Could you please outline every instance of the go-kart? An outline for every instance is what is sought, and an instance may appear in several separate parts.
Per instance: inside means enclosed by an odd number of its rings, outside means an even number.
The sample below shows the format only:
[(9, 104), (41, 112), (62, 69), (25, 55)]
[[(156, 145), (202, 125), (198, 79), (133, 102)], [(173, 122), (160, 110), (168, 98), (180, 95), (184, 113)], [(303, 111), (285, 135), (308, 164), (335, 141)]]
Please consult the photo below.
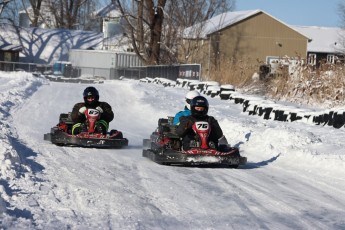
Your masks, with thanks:
[(191, 140), (188, 149), (184, 147), (182, 138), (179, 137), (176, 133), (176, 127), (172, 123), (173, 118), (169, 117), (168, 119), (162, 118), (158, 122), (158, 128), (151, 134), (150, 139), (143, 139), (143, 157), (146, 157), (159, 164), (166, 165), (224, 165), (232, 168), (236, 168), (240, 165), (247, 163), (247, 158), (240, 156), (239, 149), (225, 144), (217, 146), (215, 146), (210, 142), (207, 141), (210, 131), (209, 123), (204, 121), (200, 122), (194, 122), (193, 129), (196, 135), (196, 140)]
[(111, 130), (105, 134), (95, 132), (95, 125), (100, 116), (99, 110), (94, 109), (88, 109), (85, 111), (87, 130), (83, 130), (78, 134), (72, 135), (72, 128), (75, 123), (71, 120), (71, 113), (61, 113), (59, 119), (59, 123), (55, 127), (51, 128), (51, 132), (44, 135), (44, 140), (50, 141), (54, 144), (61, 146), (76, 146), (85, 147), (108, 148), (120, 148), (124, 146), (128, 146), (128, 139), (124, 138), (122, 132), (117, 130)]

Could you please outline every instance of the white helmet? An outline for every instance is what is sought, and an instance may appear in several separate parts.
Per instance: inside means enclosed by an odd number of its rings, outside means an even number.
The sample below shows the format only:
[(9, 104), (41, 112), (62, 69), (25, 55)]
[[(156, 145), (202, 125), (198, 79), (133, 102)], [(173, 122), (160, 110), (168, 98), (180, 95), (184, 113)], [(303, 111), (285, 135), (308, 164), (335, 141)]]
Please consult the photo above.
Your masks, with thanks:
[(185, 105), (190, 111), (190, 103), (193, 98), (197, 96), (200, 96), (200, 93), (198, 91), (192, 90), (194, 91), (190, 91), (186, 94), (185, 98), (186, 100)]

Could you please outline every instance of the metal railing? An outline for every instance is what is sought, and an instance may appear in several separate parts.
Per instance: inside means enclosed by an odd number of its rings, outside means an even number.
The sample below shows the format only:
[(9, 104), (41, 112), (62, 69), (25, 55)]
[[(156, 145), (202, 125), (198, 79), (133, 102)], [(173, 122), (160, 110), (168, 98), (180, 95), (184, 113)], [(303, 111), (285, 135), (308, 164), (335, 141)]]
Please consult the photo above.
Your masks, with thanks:
[(200, 80), (201, 72), (201, 64), (166, 65), (146, 66), (131, 67), (121, 68), (102, 68), (86, 67), (82, 67), (67, 65), (60, 71), (54, 70), (54, 65), (47, 64), (47, 65), (32, 63), (16, 62), (12, 62), (0, 61), (0, 71), (15, 71), (38, 72), (42, 74), (51, 75), (61, 76), (69, 78), (76, 78), (82, 76), (92, 78), (108, 80), (119, 79), (123, 77), (128, 78), (134, 79), (151, 78), (164, 78), (175, 81), (178, 78), (187, 78), (193, 80)]
[(52, 71), (52, 65), (47, 65), (32, 63), (16, 62), (0, 61), (0, 70), (3, 71), (17, 71), (36, 72), (36, 71), (41, 72)]
[(134, 79), (140, 79), (148, 77), (149, 78), (163, 78), (175, 81), (178, 78), (187, 78), (193, 80), (201, 80), (201, 64), (191, 64), (189, 65), (185, 64), (182, 65), (160, 65), (152, 66), (132, 67), (122, 68), (114, 70), (114, 79), (118, 78), (123, 77)]

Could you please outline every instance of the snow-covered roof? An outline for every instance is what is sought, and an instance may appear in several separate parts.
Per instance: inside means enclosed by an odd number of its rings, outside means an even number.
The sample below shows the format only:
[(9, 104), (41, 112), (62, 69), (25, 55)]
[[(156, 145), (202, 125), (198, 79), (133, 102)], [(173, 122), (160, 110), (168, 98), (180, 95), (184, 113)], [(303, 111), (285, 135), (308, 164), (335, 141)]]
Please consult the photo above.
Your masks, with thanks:
[(121, 13), (116, 4), (115, 3), (111, 3), (106, 6), (95, 12), (96, 17), (97, 16), (104, 17), (113, 17), (111, 18), (121, 17)]
[(34, 62), (42, 64), (46, 64), (45, 62), (53, 63), (58, 60), (60, 61), (64, 61), (68, 59), (68, 54), (70, 49), (101, 49), (103, 45), (103, 33), (99, 33), (90, 31), (59, 29), (23, 28), (17, 29), (11, 25), (7, 24), (2, 24), (0, 27), (0, 37), (2, 38), (0, 45), (9, 44), (14, 46), (19, 46), (22, 48), (21, 57), (21, 61), (26, 62)]
[(260, 12), (261, 11), (255, 10), (251, 10), (249, 11), (244, 11), (228, 12), (220, 14), (210, 19), (187, 28), (184, 31), (184, 37), (189, 38), (206, 38), (208, 34), (210, 34), (221, 29), (233, 24)]
[[(218, 15), (206, 21), (187, 28), (184, 31), (184, 37), (192, 39), (195, 38), (206, 38), (208, 35), (239, 22), (244, 20), (259, 13), (263, 13), (269, 16), (290, 28), (296, 30), (285, 23), (263, 11), (258, 9), (255, 10), (226, 12)], [(298, 33), (300, 31), (295, 31)], [(301, 34), (304, 36), (306, 35)]]
[(307, 26), (290, 26), (302, 34), (311, 39), (309, 43), (308, 42), (307, 48), (308, 52), (313, 52), (334, 53), (340, 52), (344, 49), (345, 33), (343, 29), (335, 27), (327, 27)]
[(1, 44), (0, 42), (0, 50), (5, 51), (20, 51), (22, 50), (22, 46), (18, 45), (11, 44), (7, 43), (3, 43)]

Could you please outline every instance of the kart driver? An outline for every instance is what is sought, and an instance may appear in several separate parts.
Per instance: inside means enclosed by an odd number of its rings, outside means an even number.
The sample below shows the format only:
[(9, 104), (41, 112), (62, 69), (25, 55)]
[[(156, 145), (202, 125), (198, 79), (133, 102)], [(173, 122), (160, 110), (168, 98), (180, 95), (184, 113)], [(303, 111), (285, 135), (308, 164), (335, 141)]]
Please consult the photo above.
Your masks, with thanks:
[(182, 138), (182, 145), (184, 150), (190, 149), (190, 144), (191, 140), (197, 140), (198, 138), (192, 127), (193, 124), (197, 121), (207, 121), (210, 126), (210, 133), (208, 139), (208, 143), (209, 147), (214, 148), (218, 148), (218, 144), (227, 145), (228, 143), (218, 122), (214, 117), (206, 115), (208, 114), (209, 105), (206, 98), (202, 96), (194, 97), (190, 104), (191, 110), (191, 116), (184, 116), (180, 118), (180, 123), (176, 129), (176, 134)]
[(178, 125), (180, 122), (180, 117), (184, 116), (188, 116), (191, 115), (190, 107), (190, 103), (193, 98), (197, 96), (200, 96), (200, 93), (197, 91), (193, 91), (195, 90), (191, 91), (190, 91), (186, 94), (185, 99), (186, 100), (184, 109), (183, 111), (179, 111), (175, 116), (173, 120), (173, 125)]
[(98, 110), (100, 113), (100, 119), (96, 122), (95, 127), (95, 132), (98, 133), (106, 134), (109, 126), (109, 122), (113, 121), (114, 115), (111, 106), (107, 102), (103, 102), (99, 101), (99, 94), (98, 90), (94, 87), (90, 86), (85, 89), (83, 93), (84, 102), (82, 102), (75, 104), (72, 110), (71, 117), (74, 123), (75, 123), (72, 128), (72, 133), (73, 135), (77, 134), (81, 132), (87, 131), (87, 127), (86, 120), (85, 111), (90, 108)]

